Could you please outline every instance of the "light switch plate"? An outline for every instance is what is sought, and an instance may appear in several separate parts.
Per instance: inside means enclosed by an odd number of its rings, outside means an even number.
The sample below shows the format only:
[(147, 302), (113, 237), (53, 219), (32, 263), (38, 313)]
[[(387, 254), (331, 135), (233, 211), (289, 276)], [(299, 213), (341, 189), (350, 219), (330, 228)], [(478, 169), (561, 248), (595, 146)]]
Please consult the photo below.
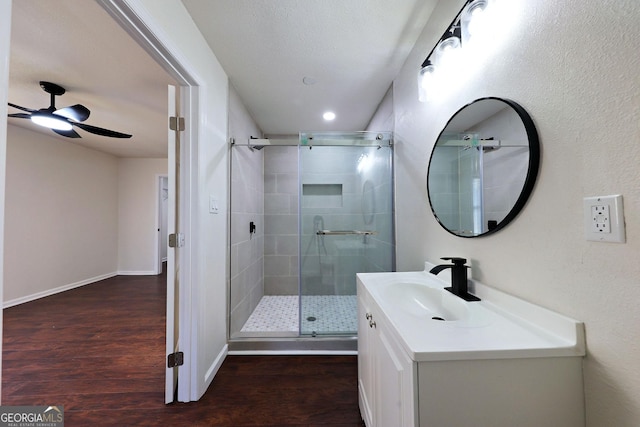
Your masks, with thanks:
[(213, 214), (217, 214), (219, 213), (218, 202), (214, 195), (210, 195), (209, 202), (209, 213)]
[(584, 198), (584, 213), (585, 239), (591, 241), (625, 243), (625, 229), (622, 199), (622, 195), (612, 195), (610, 196), (601, 196)]

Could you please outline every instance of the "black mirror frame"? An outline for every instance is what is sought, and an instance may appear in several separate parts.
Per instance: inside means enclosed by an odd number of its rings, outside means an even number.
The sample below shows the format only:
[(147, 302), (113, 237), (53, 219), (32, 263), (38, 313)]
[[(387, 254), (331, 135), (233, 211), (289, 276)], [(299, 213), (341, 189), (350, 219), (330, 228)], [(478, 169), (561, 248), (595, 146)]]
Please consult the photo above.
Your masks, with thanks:
[[(539, 169), (541, 154), (539, 139), (534, 122), (524, 108), (514, 101), (507, 99), (496, 97), (483, 97), (475, 100), (465, 105), (456, 111), (447, 122), (439, 134), (430, 156), (427, 174), (427, 194), (431, 210), (438, 223), (448, 232), (456, 237), (469, 238), (483, 237), (494, 233), (502, 229), (512, 221), (513, 221), (526, 204), (534, 188)], [(527, 173), (523, 187), (518, 198), (509, 212), (494, 228), (483, 233), (475, 235), (465, 235), (457, 234), (450, 230), (443, 224), (434, 210), (429, 191), (429, 173), (436, 144), (449, 124), (458, 113), (469, 106), (483, 100), (495, 100), (503, 102), (512, 108), (518, 115), (522, 121), (526, 132), (529, 144), (529, 160)]]

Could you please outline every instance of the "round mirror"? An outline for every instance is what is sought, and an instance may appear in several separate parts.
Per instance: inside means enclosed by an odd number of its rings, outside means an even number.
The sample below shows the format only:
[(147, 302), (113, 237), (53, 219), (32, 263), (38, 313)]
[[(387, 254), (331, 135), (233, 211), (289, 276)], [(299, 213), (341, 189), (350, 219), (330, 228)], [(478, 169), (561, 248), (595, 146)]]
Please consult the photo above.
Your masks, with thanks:
[(479, 99), (465, 106), (453, 115), (438, 137), (430, 158), (427, 180), (428, 196), (432, 210), (438, 221), (448, 232), (461, 237), (477, 237), (495, 232), (507, 225), (522, 209), (532, 191), (539, 167), (540, 151), (537, 133), (532, 119), (521, 106), (511, 100), (490, 97)]

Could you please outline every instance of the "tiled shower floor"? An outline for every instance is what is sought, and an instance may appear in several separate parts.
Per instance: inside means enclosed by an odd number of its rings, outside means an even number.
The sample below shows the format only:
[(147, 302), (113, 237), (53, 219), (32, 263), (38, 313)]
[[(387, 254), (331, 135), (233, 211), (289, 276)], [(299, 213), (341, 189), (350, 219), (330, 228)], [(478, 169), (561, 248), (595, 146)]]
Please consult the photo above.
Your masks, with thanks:
[[(313, 332), (320, 334), (355, 334), (357, 330), (357, 301), (355, 295), (325, 295), (317, 296), (302, 296), (302, 307), (303, 311), (302, 334), (309, 334)], [(287, 336), (298, 335), (299, 329), (299, 296), (263, 296), (259, 303), (241, 330), (242, 335), (265, 335), (274, 336), (280, 334)]]

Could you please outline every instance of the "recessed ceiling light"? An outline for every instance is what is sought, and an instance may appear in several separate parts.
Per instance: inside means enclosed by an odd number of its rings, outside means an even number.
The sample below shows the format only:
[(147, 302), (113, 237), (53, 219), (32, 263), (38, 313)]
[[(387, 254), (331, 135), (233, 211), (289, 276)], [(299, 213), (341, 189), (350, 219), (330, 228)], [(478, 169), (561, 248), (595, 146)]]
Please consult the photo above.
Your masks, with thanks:
[(325, 112), (323, 115), (324, 120), (329, 121), (331, 121), (335, 119), (336, 117), (335, 113), (328, 111), (329, 112)]
[(306, 76), (302, 79), (302, 80), (305, 85), (314, 85), (317, 81), (314, 77)]

